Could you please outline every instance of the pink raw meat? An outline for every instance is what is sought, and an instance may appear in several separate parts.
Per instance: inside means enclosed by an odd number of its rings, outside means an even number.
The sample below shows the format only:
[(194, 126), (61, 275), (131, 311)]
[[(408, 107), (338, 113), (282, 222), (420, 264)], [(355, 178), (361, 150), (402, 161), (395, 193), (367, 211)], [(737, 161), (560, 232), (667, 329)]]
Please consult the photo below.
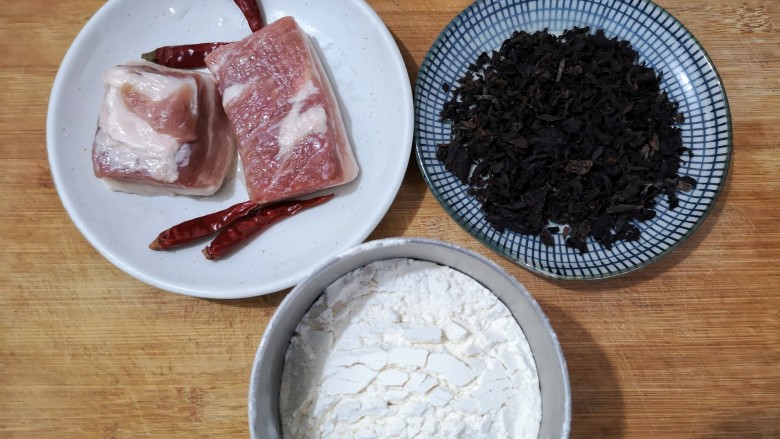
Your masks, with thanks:
[(239, 42), (221, 47), (206, 57), (207, 65), (214, 75), (222, 93), (223, 105), (232, 125), (237, 141), (250, 199), (261, 204), (303, 195), (351, 181), (357, 176), (358, 169), (331, 84), (309, 39), (292, 17), (284, 17)]
[(95, 175), (108, 183), (115, 190), (145, 194), (166, 194), (211, 195), (220, 188), (235, 156), (235, 148), (229, 122), (223, 110), (214, 78), (209, 74), (171, 69), (143, 61), (138, 61), (111, 68), (104, 77), (105, 94), (93, 147), (93, 167)]

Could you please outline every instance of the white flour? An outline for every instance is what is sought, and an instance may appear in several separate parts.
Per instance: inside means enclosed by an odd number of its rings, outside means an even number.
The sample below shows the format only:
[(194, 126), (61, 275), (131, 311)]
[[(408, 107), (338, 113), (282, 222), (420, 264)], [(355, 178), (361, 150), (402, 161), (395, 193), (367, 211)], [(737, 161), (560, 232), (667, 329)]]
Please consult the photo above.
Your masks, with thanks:
[(285, 439), (323, 438), (537, 438), (541, 418), (540, 390), (534, 361), (524, 335), (507, 308), (493, 294), (471, 278), (455, 270), (427, 262), (404, 259), (391, 259), (376, 262), (354, 271), (333, 283), (315, 303), (297, 327), (286, 356), (281, 388), (280, 406)]

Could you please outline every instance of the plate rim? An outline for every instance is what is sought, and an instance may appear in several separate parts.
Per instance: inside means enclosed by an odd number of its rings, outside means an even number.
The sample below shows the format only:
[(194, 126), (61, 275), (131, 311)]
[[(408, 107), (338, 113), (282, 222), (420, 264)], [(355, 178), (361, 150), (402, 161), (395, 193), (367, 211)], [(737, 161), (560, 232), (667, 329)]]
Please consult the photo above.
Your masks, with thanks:
[[(431, 193), (450, 218), (471, 236), (500, 256), (542, 277), (554, 280), (573, 281), (577, 280), (596, 281), (622, 276), (653, 264), (678, 248), (696, 232), (710, 215), (719, 201), (728, 179), (730, 172), (733, 153), (733, 125), (727, 92), (721, 76), (710, 56), (698, 38), (678, 19), (663, 7), (649, 0), (636, 0), (649, 5), (653, 9), (660, 12), (661, 17), (654, 18), (654, 22), (663, 18), (669, 19), (683, 30), (685, 36), (691, 39), (697, 49), (701, 52), (707, 65), (714, 75), (714, 83), (718, 86), (723, 97), (723, 109), (727, 127), (726, 154), (722, 177), (716, 191), (712, 194), (712, 201), (696, 222), (679, 238), (671, 245), (648, 260), (618, 270), (590, 275), (559, 274), (530, 264), (520, 258), (516, 258), (486, 238), (484, 234), (472, 228), (458, 215), (452, 209), (444, 199), (436, 190), (423, 162), (418, 125), (418, 95), (420, 91), (421, 77), (429, 69), (432, 62), (434, 48), (443, 46), (442, 42), (446, 35), (462, 22), (481, 4), (490, 2), (493, 0), (476, 0), (456, 15), (436, 37), (422, 61), (415, 82), (414, 92), (415, 104), (414, 113), (415, 117), (414, 150), (417, 165)], [(502, 3), (516, 4), (534, 3), (538, 0), (502, 0)], [(488, 222), (483, 223), (488, 227), (495, 230)], [(610, 3), (622, 3), (617, 0), (610, 0)], [(523, 235), (517, 232), (509, 231), (514, 234)]]
[[(293, 287), (308, 275), (308, 271), (300, 271), (287, 277), (267, 282), (263, 287), (244, 285), (228, 290), (215, 290), (192, 288), (167, 282), (146, 274), (127, 263), (91, 232), (84, 216), (75, 205), (73, 194), (64, 189), (67, 178), (57, 161), (60, 154), (55, 136), (56, 124), (60, 117), (59, 113), (66, 86), (64, 79), (70, 69), (64, 68), (74, 57), (88, 37), (118, 5), (129, 0), (109, 0), (94, 13), (81, 28), (70, 44), (59, 64), (50, 90), (46, 115), (46, 144), (47, 160), (55, 189), (59, 199), (70, 219), (80, 233), (97, 252), (114, 266), (137, 280), (166, 292), (207, 299), (229, 300), (257, 297), (278, 292)], [(390, 49), (385, 58), (391, 60), (393, 69), (400, 80), (402, 91), (399, 108), (405, 108), (404, 122), (399, 139), (404, 138), (408, 145), (399, 148), (399, 168), (392, 181), (382, 181), (388, 195), (376, 208), (376, 217), (344, 244), (349, 248), (362, 243), (375, 229), (384, 217), (397, 196), (408, 168), (414, 141), (414, 107), (413, 92), (407, 67), (397, 42), (379, 15), (365, 0), (351, 0), (355, 6), (368, 20), (382, 43)], [(331, 255), (340, 253), (338, 248)], [(312, 266), (320, 265), (316, 260)]]

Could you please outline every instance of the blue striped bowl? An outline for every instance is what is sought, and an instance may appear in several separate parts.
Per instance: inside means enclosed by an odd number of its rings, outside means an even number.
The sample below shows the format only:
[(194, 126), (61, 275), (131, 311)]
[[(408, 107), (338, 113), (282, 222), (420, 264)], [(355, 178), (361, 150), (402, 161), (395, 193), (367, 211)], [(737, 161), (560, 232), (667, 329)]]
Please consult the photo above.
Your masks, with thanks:
[[(725, 181), (731, 156), (732, 132), (729, 108), (724, 87), (712, 62), (696, 39), (683, 25), (664, 9), (645, 0), (478, 0), (453, 19), (436, 40), (422, 63), (415, 85), (415, 147), (418, 164), (429, 187), (449, 215), (467, 231), (496, 252), (536, 273), (556, 279), (598, 279), (624, 274), (652, 263), (674, 249), (698, 228), (712, 209)], [(605, 30), (606, 35), (629, 41), (648, 65), (663, 73), (662, 87), (678, 102), (686, 120), (682, 126), (683, 143), (695, 154), (692, 158), (685, 157), (679, 174), (696, 178), (697, 186), (692, 192), (679, 193), (680, 207), (670, 210), (665, 197), (659, 198), (656, 219), (638, 224), (643, 237), (638, 241), (616, 243), (610, 251), (589, 238), (589, 252), (585, 254), (565, 246), (563, 237), (556, 234), (554, 246), (544, 246), (539, 238), (507, 231), (500, 233), (485, 221), (480, 205), (436, 157), (437, 145), (450, 141), (450, 124), (441, 122), (439, 114), (450, 95), (442, 90), (442, 83), (455, 84), (480, 53), (495, 50), (516, 30), (531, 32), (547, 29), (554, 34), (575, 26)]]

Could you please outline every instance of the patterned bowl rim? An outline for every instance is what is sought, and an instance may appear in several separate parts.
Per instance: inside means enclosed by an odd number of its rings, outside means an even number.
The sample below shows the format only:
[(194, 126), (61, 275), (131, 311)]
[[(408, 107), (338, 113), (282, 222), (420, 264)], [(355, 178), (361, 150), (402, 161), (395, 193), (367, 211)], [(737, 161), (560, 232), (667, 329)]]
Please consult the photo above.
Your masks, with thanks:
[[(718, 86), (723, 97), (723, 110), (727, 125), (726, 154), (722, 176), (709, 204), (698, 220), (680, 237), (672, 244), (651, 258), (618, 270), (589, 275), (571, 275), (555, 273), (532, 265), (519, 258), (514, 258), (500, 246), (487, 239), (482, 233), (467, 224), (447, 203), (443, 196), (437, 192), (423, 162), (418, 120), (419, 110), (419, 95), (421, 91), (421, 78), (430, 69), (434, 52), (443, 48), (443, 41), (445, 37), (464, 22), (482, 4), (495, 0), (476, 0), (453, 18), (435, 39), (422, 62), (416, 78), (414, 89), (415, 119), (414, 142), (415, 156), (418, 167), (429, 189), (444, 210), (463, 230), (496, 253), (516, 264), (543, 277), (555, 280), (601, 280), (616, 277), (639, 270), (656, 262), (676, 249), (697, 231), (713, 210), (717, 203), (728, 179), (733, 151), (733, 131), (731, 113), (727, 93), (720, 74), (711, 58), (701, 43), (688, 28), (666, 9), (650, 0), (637, 0), (650, 6), (651, 10), (661, 12), (656, 21), (661, 18), (669, 19), (683, 30), (683, 36), (689, 38), (702, 55), (714, 75), (714, 83)], [(510, 4), (532, 3), (539, 0), (509, 0)], [(621, 0), (609, 0), (613, 3), (621, 3)], [(492, 227), (486, 223), (486, 227)]]

